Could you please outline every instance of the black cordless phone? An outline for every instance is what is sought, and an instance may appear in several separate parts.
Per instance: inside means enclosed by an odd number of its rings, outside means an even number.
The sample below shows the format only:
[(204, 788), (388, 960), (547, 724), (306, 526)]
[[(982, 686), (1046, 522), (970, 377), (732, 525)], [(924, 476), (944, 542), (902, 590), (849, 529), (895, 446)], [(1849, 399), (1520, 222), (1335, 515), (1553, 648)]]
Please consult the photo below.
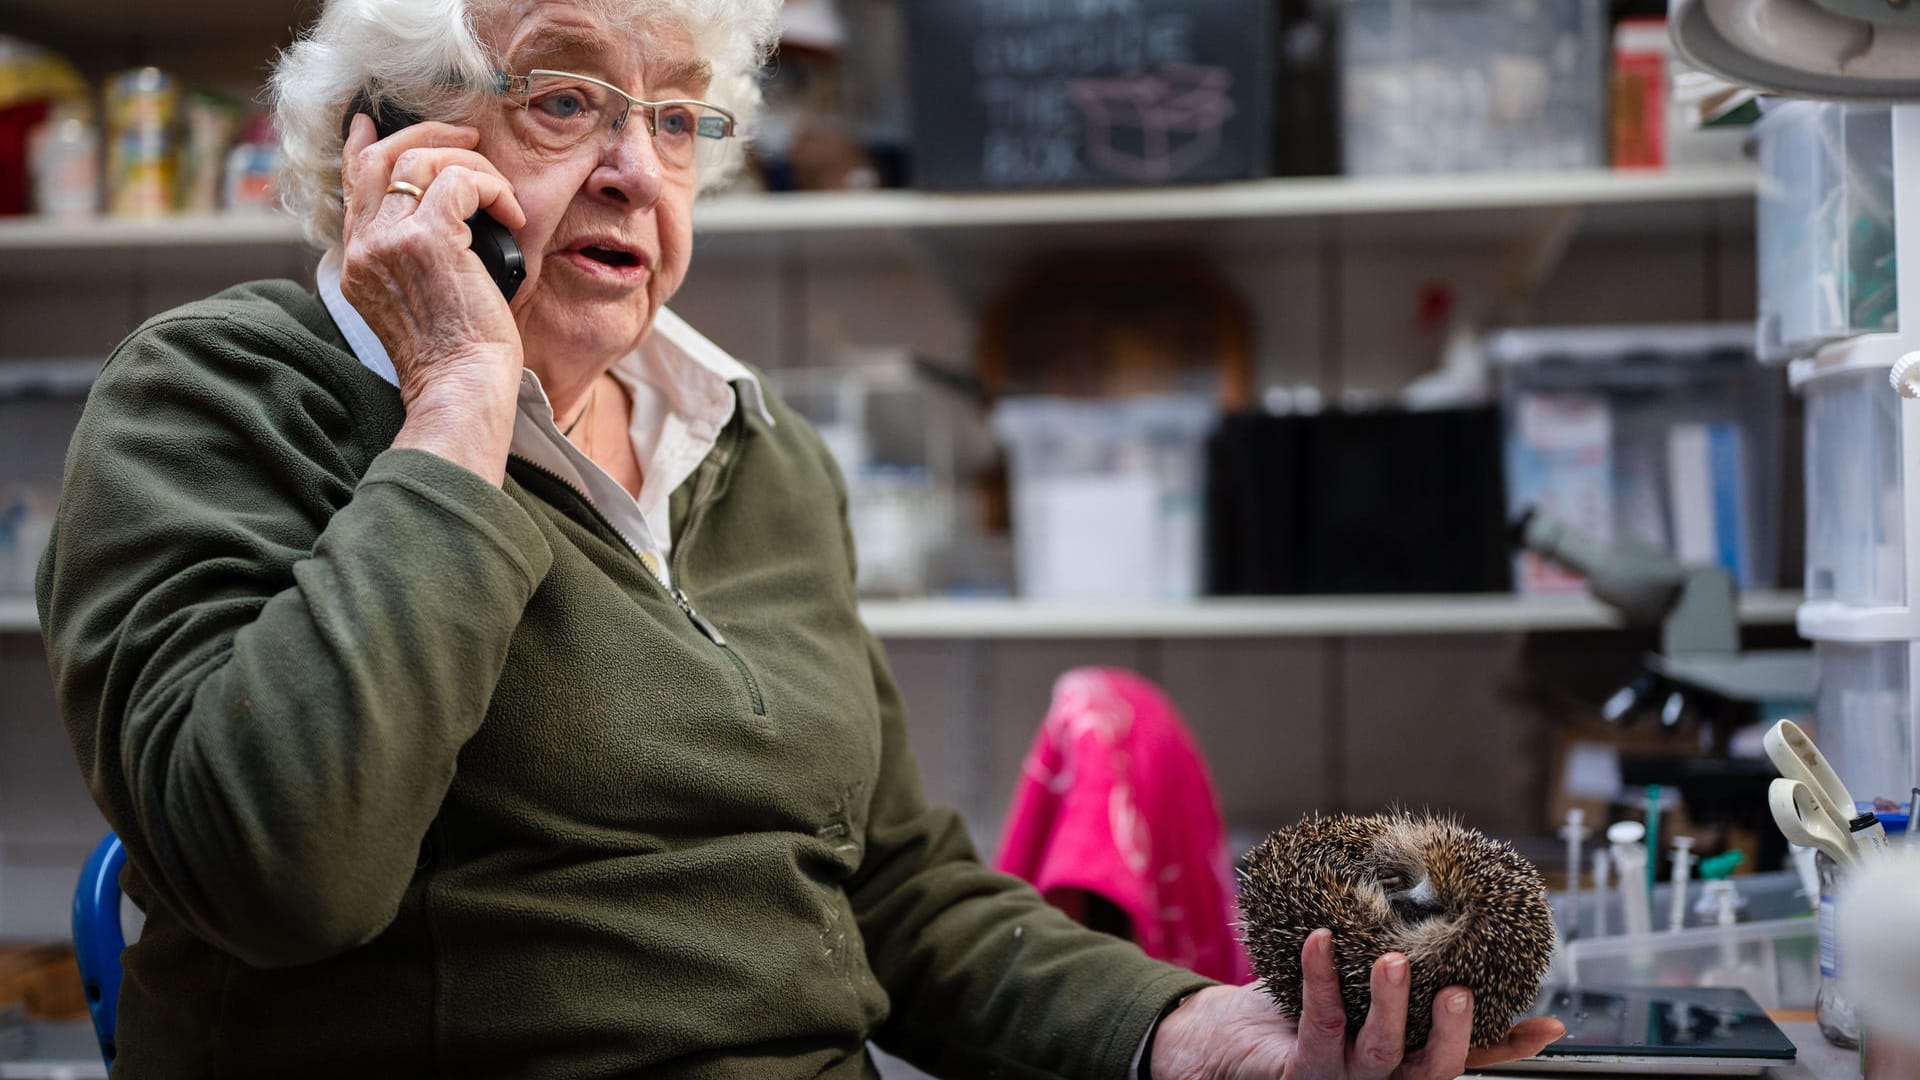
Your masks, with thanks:
[[(517, 243), (507, 229), (485, 211), (478, 211), (466, 220), (472, 235), (472, 248), (508, 301), (513, 298), (525, 277), (524, 257)], [(373, 119), (378, 137), (385, 138), (404, 128), (420, 122), (420, 117), (391, 107), (377, 108), (363, 89), (352, 99), (342, 123), (343, 142), (356, 113), (365, 113)]]

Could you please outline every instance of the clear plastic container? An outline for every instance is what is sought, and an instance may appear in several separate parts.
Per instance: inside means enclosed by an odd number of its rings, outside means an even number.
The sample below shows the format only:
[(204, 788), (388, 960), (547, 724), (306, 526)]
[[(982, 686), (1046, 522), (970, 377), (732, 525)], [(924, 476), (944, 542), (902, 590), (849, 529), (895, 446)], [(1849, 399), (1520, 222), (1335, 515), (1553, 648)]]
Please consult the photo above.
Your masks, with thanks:
[(858, 557), (858, 587), (865, 596), (915, 596), (945, 590), (951, 583), (942, 579), (937, 567), (949, 547), (974, 543), (962, 526), (973, 518), (968, 480), (993, 460), (993, 447), (974, 400), (937, 375), (940, 369), (899, 350), (848, 350), (833, 367), (776, 370), (766, 379), (788, 406), (812, 422), (840, 467), (847, 485), (849, 517)]
[[(1814, 912), (1817, 900), (1796, 872), (1789, 870), (1741, 875), (1735, 878), (1739, 896), (1746, 906), (1740, 909), (1748, 921), (1761, 922), (1803, 917)], [(1617, 884), (1598, 894), (1591, 888), (1584, 888), (1579, 895), (1579, 918), (1569, 921), (1568, 894), (1559, 891), (1550, 895), (1557, 926), (1580, 926), (1580, 934), (1591, 936), (1594, 928), (1601, 926), (1618, 928), (1624, 925), (1622, 900)], [(1672, 884), (1663, 880), (1654, 886), (1650, 895), (1650, 908), (1656, 912), (1667, 913), (1672, 907)], [(1688, 883), (1688, 924), (1700, 924), (1704, 916), (1696, 910), (1703, 882), (1694, 879)]]
[(1805, 582), (1808, 600), (1830, 600), (1856, 606), (1897, 606), (1905, 601), (1903, 477), (1900, 399), (1888, 382), (1885, 368), (1871, 368), (1817, 376), (1804, 384), (1807, 525)]
[(1738, 987), (1748, 991), (1764, 1009), (1811, 1009), (1817, 994), (1818, 948), (1817, 920), (1810, 916), (1652, 933), (1577, 940), (1560, 946), (1547, 977), (1547, 987), (1595, 986)]
[(1845, 643), (1815, 642), (1818, 675), (1814, 739), (1854, 798), (1864, 801), (1883, 799), (1904, 803), (1910, 800), (1913, 783), (1908, 774), (1910, 759), (1909, 643), (1904, 641), (1877, 643)]
[(47, 542), (58, 503), (67, 448), (83, 407), (85, 394), (100, 365), (95, 361), (0, 362), (0, 461), (7, 463), (0, 473), (0, 596), (31, 596), (36, 566)]
[(1756, 128), (1761, 172), (1757, 217), (1760, 355), (1767, 360), (1786, 360), (1809, 356), (1825, 343), (1866, 333), (1898, 330), (1895, 263), (1891, 115), (1888, 107), (1795, 101), (1772, 107)]
[(1111, 401), (1096, 401), (1041, 397), (1005, 399), (995, 407), (990, 424), (1008, 451), (1015, 555), (1020, 595), (1034, 599), (1172, 601), (1192, 599), (1201, 589), (1205, 443), (1218, 418), (1212, 402), (1202, 397), (1157, 396)]
[(1341, 6), (1340, 54), (1345, 172), (1355, 175), (1392, 175), (1504, 169), (1520, 170), (1600, 167), (1606, 162), (1603, 61), (1608, 51), (1604, 6), (1596, 0), (1349, 0)]
[[(1567, 522), (1600, 543), (1630, 538), (1691, 562), (1721, 562), (1743, 588), (1769, 588), (1778, 578), (1779, 501), (1777, 488), (1784, 386), (1778, 371), (1754, 364), (1750, 323), (1631, 327), (1578, 327), (1500, 332), (1489, 337), (1486, 350), (1498, 368), (1506, 430), (1506, 482), (1511, 515), (1535, 507)], [(1583, 582), (1524, 552), (1515, 566), (1517, 590), (1531, 594), (1583, 590)]]

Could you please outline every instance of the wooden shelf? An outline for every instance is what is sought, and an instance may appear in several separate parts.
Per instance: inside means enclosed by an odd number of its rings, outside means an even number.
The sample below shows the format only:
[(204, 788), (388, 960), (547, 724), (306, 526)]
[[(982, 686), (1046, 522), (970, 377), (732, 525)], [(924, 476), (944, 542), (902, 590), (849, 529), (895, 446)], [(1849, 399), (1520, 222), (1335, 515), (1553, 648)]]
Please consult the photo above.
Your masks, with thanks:
[[(1278, 599), (1211, 599), (1181, 605), (1073, 604), (999, 600), (868, 601), (861, 608), (867, 624), (882, 638), (947, 639), (1257, 637), (1320, 637), (1518, 633), (1605, 629), (1620, 625), (1610, 610), (1584, 596), (1528, 597), (1489, 594), (1482, 596), (1311, 597)], [(1755, 626), (1792, 625), (1802, 597), (1798, 592), (1762, 591), (1742, 597), (1742, 621)], [(37, 613), (30, 598), (0, 598), (0, 632), (38, 633)]]
[[(866, 246), (888, 236), (934, 233), (1009, 234), (1037, 228), (1103, 231), (1141, 227), (1337, 218), (1416, 217), (1437, 218), (1492, 210), (1487, 227), (1502, 228), (1512, 211), (1698, 204), (1751, 198), (1756, 187), (1754, 171), (1742, 166), (1642, 173), (1597, 171), (1382, 178), (1290, 178), (1203, 187), (1084, 192), (945, 194), (910, 191), (719, 196), (699, 203), (694, 217), (697, 234), (750, 241), (801, 236)], [(98, 219), (74, 223), (31, 218), (0, 219), (0, 250), (121, 249), (191, 246), (297, 245), (303, 242), (298, 225), (282, 215), (200, 215), (147, 220)]]

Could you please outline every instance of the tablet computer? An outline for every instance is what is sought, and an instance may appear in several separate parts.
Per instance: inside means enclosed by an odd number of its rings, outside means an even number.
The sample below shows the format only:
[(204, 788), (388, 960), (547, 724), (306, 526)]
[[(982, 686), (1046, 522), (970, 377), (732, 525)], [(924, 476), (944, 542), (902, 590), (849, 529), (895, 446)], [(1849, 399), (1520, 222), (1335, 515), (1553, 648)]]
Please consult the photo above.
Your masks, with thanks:
[(1674, 1076), (1759, 1076), (1769, 1068), (1792, 1063), (1796, 1058), (1795, 1046), (1745, 991), (1731, 988), (1551, 988), (1544, 991), (1532, 1015), (1551, 1016), (1564, 1022), (1569, 1033), (1536, 1057), (1499, 1066), (1499, 1073), (1581, 1074), (1585, 1073)]

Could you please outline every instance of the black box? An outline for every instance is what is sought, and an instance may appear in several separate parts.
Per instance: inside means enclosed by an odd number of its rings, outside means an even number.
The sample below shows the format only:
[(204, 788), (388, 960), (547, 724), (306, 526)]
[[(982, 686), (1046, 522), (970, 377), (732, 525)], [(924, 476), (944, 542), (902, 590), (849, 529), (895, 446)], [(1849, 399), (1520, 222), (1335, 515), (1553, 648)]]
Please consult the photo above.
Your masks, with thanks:
[(1145, 186), (1256, 178), (1270, 173), (1275, 17), (1272, 0), (913, 0), (906, 4), (914, 138), (913, 177), (918, 188), (977, 189)]
[(1501, 420), (1496, 408), (1422, 412), (1395, 411), (1284, 416), (1245, 413), (1226, 418), (1208, 446), (1208, 591), (1217, 595), (1258, 595), (1503, 592), (1511, 589), (1511, 559), (1506, 539)]

